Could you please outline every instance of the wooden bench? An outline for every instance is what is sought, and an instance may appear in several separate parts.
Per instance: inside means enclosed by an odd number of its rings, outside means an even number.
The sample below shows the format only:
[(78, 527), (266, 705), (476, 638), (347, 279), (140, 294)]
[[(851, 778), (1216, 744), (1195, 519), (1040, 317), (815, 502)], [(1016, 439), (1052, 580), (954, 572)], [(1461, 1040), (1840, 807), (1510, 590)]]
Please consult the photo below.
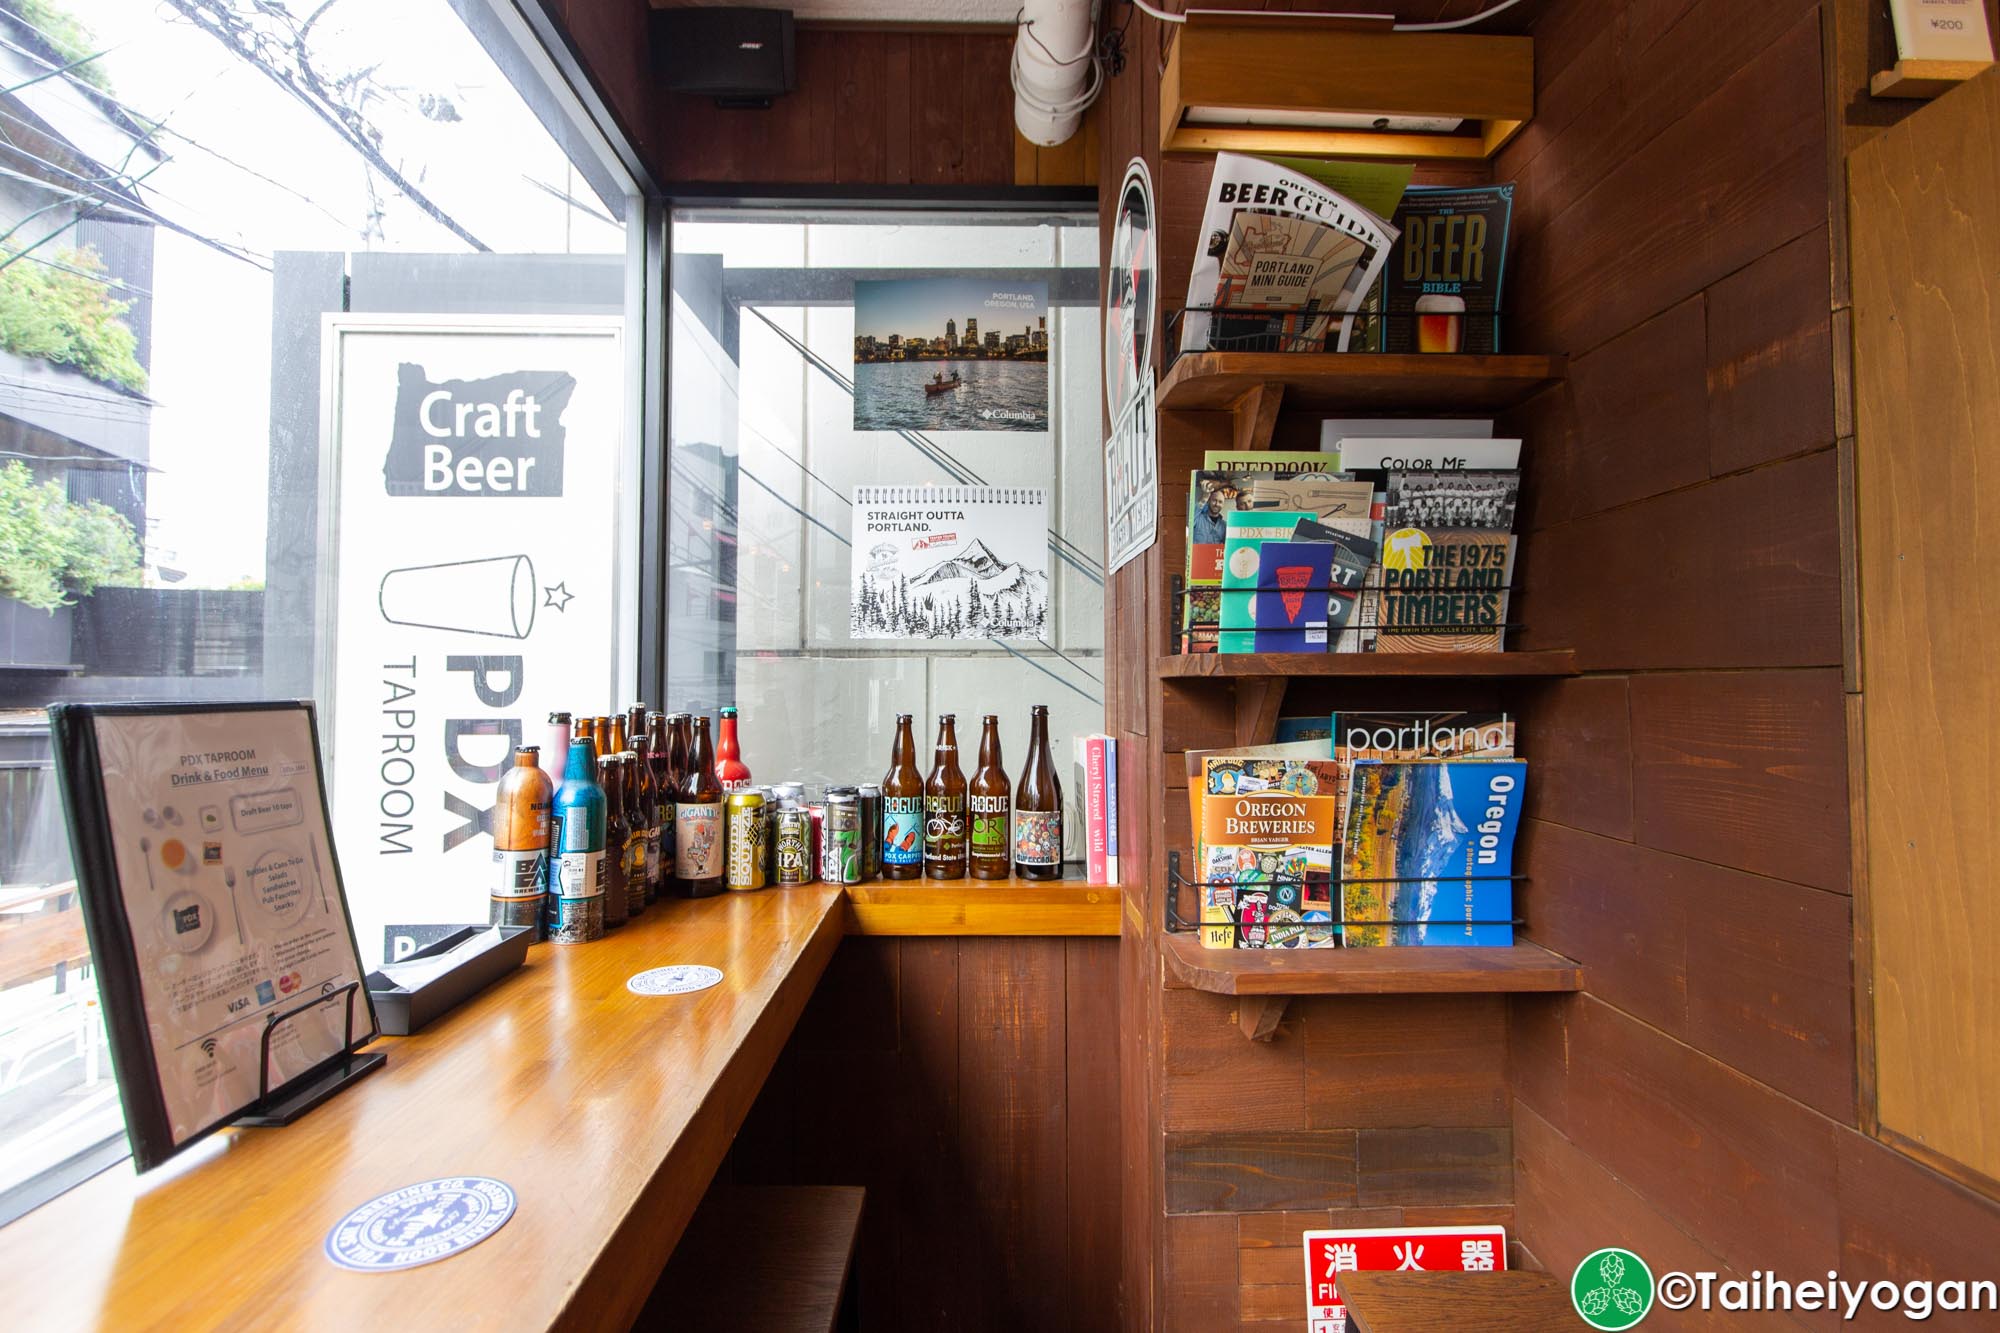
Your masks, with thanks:
[(643, 1333), (699, 1330), (703, 1333), (830, 1333), (860, 1329), (848, 1275), (856, 1243), (864, 1197), (863, 1188), (818, 1186), (734, 1187), (715, 1185), (702, 1202), (633, 1328)]
[(1584, 1326), (1570, 1303), (1568, 1285), (1548, 1273), (1522, 1271), (1486, 1273), (1428, 1272), (1342, 1272), (1337, 1281), (1352, 1333), (1426, 1333), (1441, 1329), (1479, 1329), (1489, 1333), (1573, 1333)]

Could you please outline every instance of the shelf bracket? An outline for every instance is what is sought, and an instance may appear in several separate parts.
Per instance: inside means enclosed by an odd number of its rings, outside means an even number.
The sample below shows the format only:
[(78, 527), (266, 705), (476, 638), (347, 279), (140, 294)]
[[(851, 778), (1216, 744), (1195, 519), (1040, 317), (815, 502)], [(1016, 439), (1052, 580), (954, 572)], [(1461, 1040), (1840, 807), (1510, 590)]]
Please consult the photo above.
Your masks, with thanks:
[(1271, 445), (1276, 423), (1285, 393), (1283, 383), (1265, 382), (1246, 390), (1232, 406), (1232, 447), (1234, 451), (1268, 450)]
[(1282, 995), (1244, 995), (1238, 997), (1238, 1019), (1245, 1036), (1252, 1041), (1268, 1043), (1272, 1040), (1288, 1007), (1291, 997)]
[(1238, 678), (1234, 684), (1236, 705), (1235, 740), (1240, 747), (1267, 743), (1274, 733), (1288, 684), (1288, 677)]

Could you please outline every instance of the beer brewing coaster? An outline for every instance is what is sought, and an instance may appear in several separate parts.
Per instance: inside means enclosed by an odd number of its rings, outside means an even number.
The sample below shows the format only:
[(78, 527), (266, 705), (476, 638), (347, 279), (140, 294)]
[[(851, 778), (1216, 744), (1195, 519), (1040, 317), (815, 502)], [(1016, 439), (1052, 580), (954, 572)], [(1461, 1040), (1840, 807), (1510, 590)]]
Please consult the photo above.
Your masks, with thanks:
[(514, 1191), (503, 1182), (486, 1176), (444, 1177), (414, 1184), (382, 1195), (354, 1209), (329, 1232), (324, 1245), (327, 1258), (337, 1266), (359, 1272), (394, 1272), (447, 1258), (488, 1238), (514, 1215), (517, 1200)]
[(628, 989), (635, 993), (650, 996), (684, 994), (708, 989), (721, 981), (724, 974), (719, 970), (705, 965), (673, 965), (646, 970), (634, 975), (627, 981)]

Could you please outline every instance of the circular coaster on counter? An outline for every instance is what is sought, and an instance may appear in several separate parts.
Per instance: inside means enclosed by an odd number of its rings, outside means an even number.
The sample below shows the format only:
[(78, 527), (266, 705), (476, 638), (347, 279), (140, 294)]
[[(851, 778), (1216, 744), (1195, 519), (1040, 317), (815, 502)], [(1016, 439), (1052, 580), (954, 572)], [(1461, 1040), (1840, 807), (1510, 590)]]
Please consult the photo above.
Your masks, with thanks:
[(447, 1258), (483, 1241), (507, 1222), (516, 1211), (516, 1194), (506, 1183), (485, 1176), (444, 1177), (414, 1184), (382, 1195), (354, 1209), (329, 1232), (325, 1242), (326, 1257), (337, 1266), (360, 1272), (394, 1272)]
[(649, 969), (634, 975), (627, 982), (628, 989), (637, 994), (652, 996), (684, 994), (708, 989), (721, 981), (724, 975), (720, 970), (704, 965), (673, 965)]

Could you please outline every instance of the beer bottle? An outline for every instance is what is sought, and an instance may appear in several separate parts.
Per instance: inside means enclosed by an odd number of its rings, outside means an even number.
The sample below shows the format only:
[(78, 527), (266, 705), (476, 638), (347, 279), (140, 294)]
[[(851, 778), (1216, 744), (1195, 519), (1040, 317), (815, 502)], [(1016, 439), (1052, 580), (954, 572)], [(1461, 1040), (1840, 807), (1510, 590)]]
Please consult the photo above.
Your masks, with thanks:
[(1007, 879), (1011, 872), (1011, 850), (1009, 820), (1012, 787), (1002, 765), (998, 715), (984, 715), (977, 768), (968, 786), (968, 804), (970, 812), (969, 869), (972, 878), (983, 880)]
[(720, 894), (724, 888), (724, 858), (721, 785), (716, 773), (716, 764), (707, 716), (693, 718), (693, 739), (688, 768), (681, 784), (676, 811), (676, 864), (682, 891), (690, 898), (700, 898)]
[[(671, 781), (667, 794), (670, 806), (675, 809), (677, 818), (679, 794), (691, 765), (692, 740), (691, 717), (685, 713), (673, 713), (666, 719), (669, 742), (668, 757)], [(678, 854), (678, 831), (676, 823), (675, 849), (668, 862), (672, 868), (669, 883), (669, 890), (677, 896), (687, 896)]]
[(646, 708), (643, 702), (631, 704), (626, 713), (628, 746), (636, 751), (636, 746), (631, 744), (646, 734)]
[(882, 780), (883, 806), (881, 828), (876, 831), (881, 840), (881, 876), (888, 880), (909, 880), (921, 878), (924, 852), (923, 778), (916, 764), (912, 714), (899, 714), (889, 769)]
[[(641, 751), (628, 749), (620, 755), (620, 774), (624, 789), (628, 835), (626, 858), (628, 916), (637, 917), (643, 913), (647, 900), (647, 888), (651, 871), (649, 858), (652, 833), (650, 816), (651, 800), (646, 785), (650, 777)], [(643, 749), (645, 742), (642, 735), (634, 743)]]
[(603, 916), (605, 928), (609, 930), (625, 923), (629, 917), (629, 900), (627, 888), (629, 823), (627, 817), (623, 778), (624, 758), (614, 752), (599, 759), (599, 785), (604, 789), (606, 808), (604, 844), (606, 867)]
[(603, 902), (605, 871), (605, 796), (595, 777), (597, 766), (594, 740), (586, 737), (573, 740), (565, 764), (565, 780), (555, 794), (552, 834), (555, 853), (551, 858), (552, 880), (547, 909), (548, 939), (561, 943), (580, 943), (601, 938), (603, 931)]
[(688, 719), (687, 713), (669, 713), (660, 722), (660, 729), (667, 742), (652, 753), (654, 764), (663, 766), (660, 784), (660, 898), (680, 894), (680, 864), (676, 859), (674, 840), (674, 803), (680, 800), (680, 781), (688, 768), (688, 739), (682, 735), (682, 726)]
[(966, 781), (959, 764), (955, 732), (955, 715), (940, 715), (933, 767), (925, 785), (924, 872), (927, 878), (939, 880), (964, 879), (967, 870)]
[(656, 901), (661, 895), (665, 871), (662, 847), (667, 827), (661, 809), (664, 800), (658, 774), (660, 768), (655, 758), (653, 736), (643, 733), (634, 739), (633, 744), (641, 774), (641, 792), (647, 826), (647, 902)]
[(629, 738), (627, 730), (626, 718), (624, 714), (615, 714), (610, 718), (611, 730), (608, 754), (617, 754), (625, 752), (629, 749)]
[(554, 788), (540, 765), (540, 747), (524, 746), (515, 750), (514, 763), (500, 781), (493, 814), (494, 876), (490, 886), (490, 925), (534, 928), (539, 934), (550, 840), (550, 819)]
[(550, 780), (552, 793), (563, 781), (569, 743), (572, 737), (570, 712), (557, 711), (549, 713), (541, 757), (541, 769)]
[(610, 747), (611, 738), (608, 717), (598, 716), (592, 720), (592, 735), (595, 742), (598, 758), (617, 752)]
[(720, 709), (716, 748), (715, 771), (722, 790), (727, 793), (745, 789), (751, 785), (751, 771), (742, 760), (738, 736), (737, 708), (730, 706)]
[(1047, 738), (1048, 707), (1032, 706), (1029, 757), (1023, 769), (1015, 795), (1013, 818), (1013, 850), (1015, 876), (1033, 880), (1056, 880), (1062, 877), (1063, 833), (1063, 807), (1061, 787)]

